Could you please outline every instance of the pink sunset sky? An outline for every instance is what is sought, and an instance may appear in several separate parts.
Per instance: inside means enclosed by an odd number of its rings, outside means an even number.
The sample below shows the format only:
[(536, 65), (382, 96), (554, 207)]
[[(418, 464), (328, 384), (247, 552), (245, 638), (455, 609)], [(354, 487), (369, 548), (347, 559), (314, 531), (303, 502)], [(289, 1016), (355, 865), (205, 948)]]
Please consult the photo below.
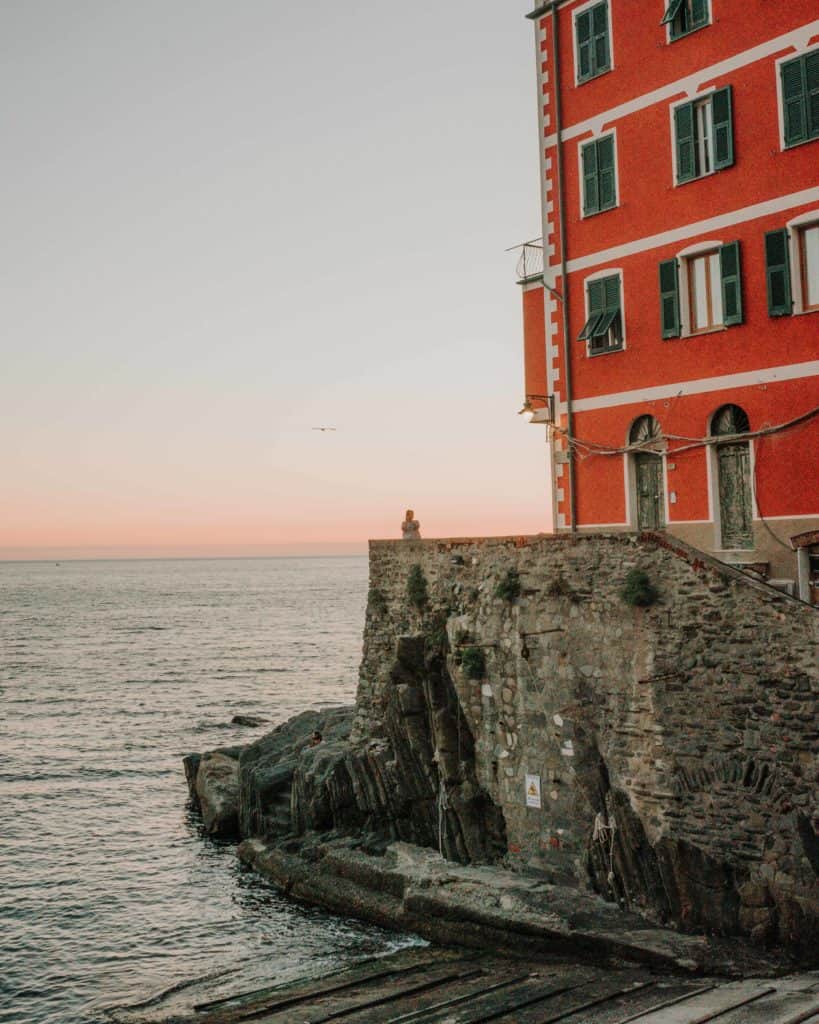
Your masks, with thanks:
[(400, 9), (369, 0), (354, 4), (272, 4), (267, 0), (145, 0), (138, 4), (13, 0), (0, 10), (0, 98), (4, 127), (3, 253), (2, 504), (0, 559), (364, 551), (368, 537), (398, 536), (405, 508), (415, 508), (424, 536), (524, 533), (548, 530), (544, 432), (515, 415), (523, 400), (521, 316), (512, 245), (539, 234), (534, 46), (525, 3), (421, 1)]

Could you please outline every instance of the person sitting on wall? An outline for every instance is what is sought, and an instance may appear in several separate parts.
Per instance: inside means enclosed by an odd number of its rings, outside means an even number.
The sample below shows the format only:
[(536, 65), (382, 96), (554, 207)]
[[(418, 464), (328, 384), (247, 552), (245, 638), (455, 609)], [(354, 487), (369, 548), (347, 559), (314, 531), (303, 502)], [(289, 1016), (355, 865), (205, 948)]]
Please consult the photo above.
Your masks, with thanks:
[(314, 747), (318, 745), (323, 741), (323, 737), (321, 731), (315, 730), (311, 735), (309, 743), (309, 746)]
[(404, 540), (415, 540), (420, 539), (420, 522), (414, 518), (414, 514), (413, 510), (407, 510), (405, 514), (405, 519), (402, 525), (402, 536)]

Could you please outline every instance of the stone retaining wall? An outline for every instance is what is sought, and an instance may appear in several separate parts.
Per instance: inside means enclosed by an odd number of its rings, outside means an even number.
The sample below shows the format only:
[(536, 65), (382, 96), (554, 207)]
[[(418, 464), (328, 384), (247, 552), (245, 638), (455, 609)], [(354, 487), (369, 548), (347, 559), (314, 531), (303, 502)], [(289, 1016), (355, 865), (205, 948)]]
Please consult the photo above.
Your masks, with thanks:
[[(749, 934), (756, 939), (804, 946), (817, 939), (817, 873), (819, 866), (815, 796), (817, 779), (816, 648), (818, 617), (814, 610), (664, 535), (579, 536), (371, 542), (370, 591), (353, 744), (384, 736), (399, 636), (425, 636), (430, 647), (444, 646), (446, 666), (474, 744), (476, 778), (505, 816), (509, 866), (541, 870), (549, 880), (594, 886), (609, 897), (690, 929)], [(620, 595), (631, 569), (644, 570), (658, 595), (651, 607), (632, 607)], [(429, 594), (426, 604), (411, 601), (406, 588), (413, 566), (420, 566)], [(519, 574), (520, 594), (513, 601), (495, 594), (511, 569)], [(526, 774), (539, 778), (542, 807), (525, 806)], [(485, 678), (471, 679), (464, 665), (479, 663), (483, 654)]]

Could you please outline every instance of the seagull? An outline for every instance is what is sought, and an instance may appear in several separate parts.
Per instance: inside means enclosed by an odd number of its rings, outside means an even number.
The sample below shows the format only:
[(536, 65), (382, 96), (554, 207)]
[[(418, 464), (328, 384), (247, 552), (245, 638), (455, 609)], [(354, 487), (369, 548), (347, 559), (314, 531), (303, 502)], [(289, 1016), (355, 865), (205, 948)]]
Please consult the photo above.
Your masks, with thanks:
[(338, 429), (334, 427), (324, 426), (310, 428), (314, 431), (323, 431), (321, 432), (330, 431), (335, 431)]

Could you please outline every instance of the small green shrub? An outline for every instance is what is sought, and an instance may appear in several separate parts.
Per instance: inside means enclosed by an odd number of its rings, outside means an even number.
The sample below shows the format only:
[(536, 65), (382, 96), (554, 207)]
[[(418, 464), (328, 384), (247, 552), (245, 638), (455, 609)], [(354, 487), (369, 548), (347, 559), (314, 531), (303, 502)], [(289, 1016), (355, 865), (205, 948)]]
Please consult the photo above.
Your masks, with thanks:
[(383, 591), (376, 587), (371, 587), (368, 596), (368, 606), (373, 615), (380, 616), (384, 615), (387, 609), (387, 601)]
[(441, 610), (436, 612), (432, 619), (426, 632), (425, 643), (427, 651), (444, 651), (448, 645), (448, 637), (446, 628), (447, 622), (447, 614), (445, 610)]
[(497, 585), (494, 592), (496, 597), (513, 603), (521, 595), (521, 583), (518, 571), (514, 569), (509, 569), (503, 579)]
[(419, 610), (423, 610), (427, 606), (429, 598), (427, 581), (420, 564), (414, 564), (410, 570), (407, 582), (407, 598), (412, 605)]
[(480, 680), (485, 678), (486, 672), (486, 664), (484, 652), (481, 648), (473, 646), (465, 648), (461, 655), (461, 666), (467, 678), (474, 680)]
[(546, 592), (549, 597), (571, 597), (574, 593), (570, 585), (562, 574), (552, 578)]
[(636, 607), (647, 607), (654, 604), (658, 598), (658, 593), (645, 572), (639, 569), (631, 569), (627, 575), (620, 593), (622, 599), (626, 604)]

